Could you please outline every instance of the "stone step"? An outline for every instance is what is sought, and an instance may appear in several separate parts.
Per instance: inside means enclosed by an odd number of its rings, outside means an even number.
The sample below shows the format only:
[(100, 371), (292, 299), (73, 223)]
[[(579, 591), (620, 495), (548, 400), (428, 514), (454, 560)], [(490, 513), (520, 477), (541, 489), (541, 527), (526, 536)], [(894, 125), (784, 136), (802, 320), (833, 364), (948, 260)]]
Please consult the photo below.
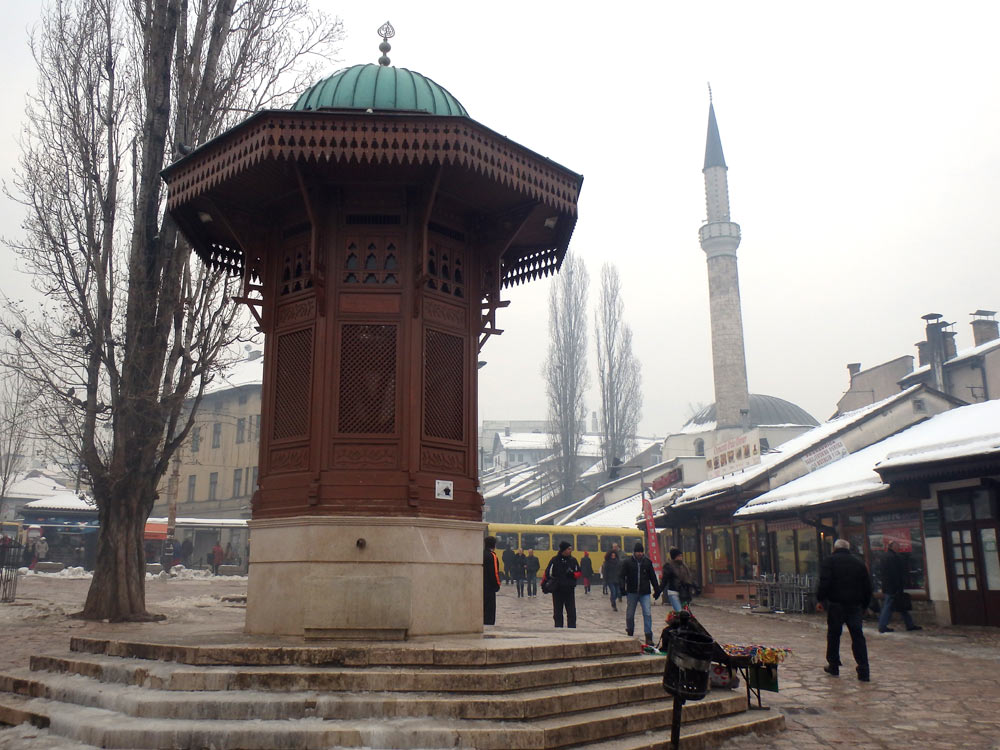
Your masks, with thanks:
[[(735, 737), (772, 734), (785, 730), (785, 717), (776, 711), (749, 711), (725, 715), (711, 721), (682, 724), (680, 734), (680, 750), (709, 750)], [(617, 739), (599, 741), (576, 746), (575, 750), (663, 750), (669, 746), (670, 730), (669, 725), (665, 728)]]
[[(117, 711), (132, 717), (149, 718), (215, 720), (296, 719), (308, 718), (341, 719), (437, 717), (451, 719), (472, 719), (521, 720), (665, 700), (660, 679), (648, 677), (632, 678), (606, 683), (589, 683), (526, 691), (504, 697), (437, 693), (367, 694), (361, 693), (333, 694), (311, 691), (274, 693), (257, 691), (194, 692), (145, 689), (116, 684), (95, 685), (91, 679), (82, 676), (24, 671), (0, 676), (0, 689), (18, 695)], [(745, 709), (745, 699), (730, 700), (720, 691), (711, 704), (717, 715)]]
[[(609, 740), (620, 742), (624, 736), (647, 732), (660, 732), (671, 723), (672, 707), (666, 697), (658, 704), (640, 704), (530, 721), (479, 721), (427, 718), (350, 720), (297, 719), (289, 720), (211, 721), (134, 718), (110, 710), (69, 704), (40, 698), (10, 700), (12, 696), (1, 696), (0, 712), (16, 710), (39, 726), (47, 725), (52, 733), (87, 744), (108, 748), (212, 748), (216, 750), (247, 750), (357, 748), (400, 750), (407, 748), (475, 748), (479, 750), (544, 750)], [(684, 706), (683, 719), (699, 727), (706, 738), (712, 736), (712, 727), (718, 725), (722, 732), (735, 733), (740, 724), (725, 716), (719, 718), (717, 703), (730, 704), (740, 697), (728, 693), (724, 697), (689, 703)]]
[[(31, 670), (82, 675), (106, 683), (117, 683), (166, 690), (197, 690), (349, 691), (500, 693), (611, 679), (663, 674), (663, 656), (632, 656), (593, 658), (585, 661), (547, 662), (478, 668), (471, 671), (460, 667), (437, 668), (404, 665), (392, 667), (328, 667), (320, 668), (292, 666), (249, 667), (241, 666), (179, 666), (174, 663), (98, 655), (73, 656), (32, 656), (30, 662)], [(8, 676), (0, 675), (0, 690), (6, 690)]]
[(438, 642), (425, 643), (417, 640), (402, 643), (382, 644), (360, 643), (328, 646), (296, 645), (281, 646), (222, 643), (215, 645), (182, 645), (158, 642), (114, 640), (85, 637), (71, 637), (70, 650), (75, 652), (196, 665), (257, 666), (307, 665), (356, 667), (385, 666), (483, 667), (637, 655), (639, 647), (635, 639), (626, 637), (596, 637), (586, 634), (574, 634), (574, 640), (561, 643), (536, 643), (513, 637), (481, 638), (474, 639), (456, 638), (445, 646)]

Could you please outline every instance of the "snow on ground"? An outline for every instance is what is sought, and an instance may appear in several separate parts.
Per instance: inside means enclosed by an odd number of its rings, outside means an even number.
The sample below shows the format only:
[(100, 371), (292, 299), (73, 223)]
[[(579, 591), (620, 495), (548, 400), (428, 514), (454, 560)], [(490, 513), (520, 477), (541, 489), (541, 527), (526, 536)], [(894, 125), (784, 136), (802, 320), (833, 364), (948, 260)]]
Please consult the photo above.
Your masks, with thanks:
[(51, 734), (47, 730), (39, 729), (26, 723), (12, 728), (4, 728), (0, 733), (0, 750), (11, 750), (25, 748), (31, 748), (31, 750), (93, 750), (92, 746), (84, 745), (68, 739)]

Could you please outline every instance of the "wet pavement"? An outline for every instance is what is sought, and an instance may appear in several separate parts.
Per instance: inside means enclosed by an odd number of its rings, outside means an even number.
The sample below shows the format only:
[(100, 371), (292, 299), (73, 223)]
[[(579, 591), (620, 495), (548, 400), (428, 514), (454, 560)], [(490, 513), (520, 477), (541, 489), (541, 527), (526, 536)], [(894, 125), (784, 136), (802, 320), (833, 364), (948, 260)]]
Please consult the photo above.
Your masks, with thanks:
[[(768, 747), (807, 750), (818, 748), (972, 748), (976, 750), (1000, 750), (1000, 629), (933, 627), (917, 632), (877, 633), (874, 621), (865, 622), (873, 681), (863, 684), (855, 678), (848, 634), (844, 634), (841, 657), (844, 663), (839, 679), (825, 675), (825, 620), (821, 615), (757, 614), (731, 603), (703, 600), (695, 600), (694, 613), (718, 641), (788, 647), (793, 652), (779, 670), (780, 693), (761, 693), (766, 705), (785, 714), (787, 731), (776, 736), (744, 738), (727, 743), (726, 748)], [(168, 615), (166, 623), (138, 624), (85, 623), (66, 617), (81, 608), (90, 581), (33, 576), (21, 580), (16, 603), (0, 605), (0, 670), (26, 666), (31, 654), (66, 652), (70, 637), (78, 635), (143, 638), (206, 633), (240, 627), (245, 609), (226, 599), (246, 593), (246, 579), (149, 580), (147, 584), (148, 610)], [(535, 632), (552, 628), (551, 596), (517, 599), (514, 586), (504, 585), (498, 597), (497, 625), (486, 633)], [(598, 586), (588, 595), (578, 589), (579, 631), (624, 634), (624, 605), (615, 613)], [(653, 607), (653, 630), (658, 638), (667, 610), (658, 603)], [(42, 738), (17, 747), (55, 747)], [(5, 736), (22, 730), (0, 730), (0, 747), (6, 747)], [(636, 632), (642, 632), (641, 612), (637, 612)]]

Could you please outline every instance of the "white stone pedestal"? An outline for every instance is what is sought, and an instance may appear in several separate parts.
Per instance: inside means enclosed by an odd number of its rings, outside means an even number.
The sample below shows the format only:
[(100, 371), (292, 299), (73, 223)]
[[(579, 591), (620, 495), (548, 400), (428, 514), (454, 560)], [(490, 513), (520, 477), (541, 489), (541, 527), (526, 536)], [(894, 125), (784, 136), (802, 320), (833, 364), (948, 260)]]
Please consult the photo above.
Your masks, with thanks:
[(400, 640), (416, 636), (481, 633), (483, 629), (482, 566), (484, 523), (430, 518), (312, 516), (250, 521), (250, 555), (246, 633), (335, 639)]

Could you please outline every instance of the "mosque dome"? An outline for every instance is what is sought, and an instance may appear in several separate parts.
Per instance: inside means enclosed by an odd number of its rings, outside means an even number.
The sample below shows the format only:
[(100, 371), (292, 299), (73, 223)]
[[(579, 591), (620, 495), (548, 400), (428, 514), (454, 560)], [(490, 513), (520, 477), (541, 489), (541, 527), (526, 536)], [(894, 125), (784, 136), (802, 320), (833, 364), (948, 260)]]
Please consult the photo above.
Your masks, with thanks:
[[(786, 400), (773, 396), (758, 394), (749, 394), (749, 415), (751, 427), (783, 425), (815, 426), (820, 423), (801, 407)], [(714, 429), (717, 421), (715, 402), (698, 412), (683, 426), (689, 431), (693, 428), (703, 424), (706, 430)]]
[(458, 100), (443, 87), (420, 73), (388, 65), (370, 64), (359, 64), (341, 70), (314, 84), (305, 91), (292, 106), (292, 110), (345, 109), (388, 111), (423, 112), (431, 115), (468, 117), (468, 113)]

